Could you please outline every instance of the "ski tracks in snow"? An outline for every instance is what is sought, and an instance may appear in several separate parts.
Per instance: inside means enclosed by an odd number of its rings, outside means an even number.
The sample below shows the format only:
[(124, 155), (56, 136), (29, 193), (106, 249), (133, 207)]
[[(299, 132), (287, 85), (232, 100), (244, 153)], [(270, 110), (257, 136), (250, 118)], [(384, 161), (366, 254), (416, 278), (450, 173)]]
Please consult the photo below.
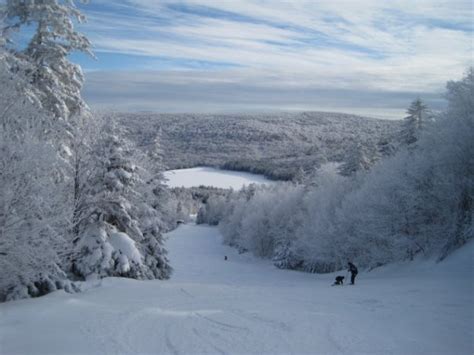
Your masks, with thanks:
[(246, 320), (256, 323), (252, 328), (256, 326), (261, 326), (268, 327), (275, 331), (292, 332), (292, 327), (286, 323), (263, 316), (258, 312), (251, 312), (239, 310), (240, 311), (234, 310), (231, 313)]
[(226, 313), (219, 310), (187, 310), (165, 309), (155, 307), (138, 309), (132, 308), (125, 311), (119, 311), (111, 312), (103, 317), (94, 319), (86, 326), (81, 327), (81, 332), (85, 339), (99, 345), (99, 352), (106, 354), (120, 354), (149, 353), (151, 348), (156, 353), (177, 355), (181, 354), (200, 353), (225, 354), (230, 352), (239, 344), (249, 342), (250, 345), (256, 341), (252, 338), (250, 329), (243, 321), (232, 313)]
[(165, 330), (165, 343), (167, 347), (168, 352), (174, 355), (179, 355), (180, 353), (175, 345), (172, 341), (170, 335), (170, 326), (167, 326)]
[(169, 281), (140, 281), (117, 278), (103, 279), (100, 287), (93, 287), (80, 294), (71, 295), (59, 292), (38, 299), (13, 302), (0, 305), (3, 354), (60, 354), (75, 353), (100, 355), (109, 354), (269, 354), (324, 353), (336, 354), (369, 353), (384, 354), (427, 353), (463, 354), (472, 353), (472, 312), (465, 312), (471, 305), (472, 286), (465, 283), (473, 273), (465, 268), (467, 258), (472, 259), (472, 246), (449, 264), (429, 266), (443, 272), (426, 271), (424, 264), (406, 267), (405, 272), (394, 279), (390, 268), (362, 274), (357, 287), (329, 287), (335, 275), (316, 275), (275, 269), (270, 263), (245, 255), (239, 255), (235, 250), (222, 245), (217, 228), (185, 225), (167, 235), (170, 257), (175, 273)]

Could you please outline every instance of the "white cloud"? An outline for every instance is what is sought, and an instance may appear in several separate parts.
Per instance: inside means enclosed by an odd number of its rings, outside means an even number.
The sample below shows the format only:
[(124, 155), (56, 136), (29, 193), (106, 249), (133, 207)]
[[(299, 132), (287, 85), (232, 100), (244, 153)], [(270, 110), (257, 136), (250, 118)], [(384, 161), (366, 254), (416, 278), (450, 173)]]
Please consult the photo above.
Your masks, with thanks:
[[(268, 0), (258, 1), (250, 0), (228, 1), (203, 0), (169, 1), (129, 0), (118, 4), (103, 0), (99, 3), (126, 10), (109, 13), (91, 12), (89, 27), (85, 27), (99, 52), (118, 53), (144, 56), (153, 59), (145, 66), (137, 70), (159, 71), (158, 85), (184, 83), (190, 83), (200, 90), (211, 90), (212, 85), (232, 84), (263, 91), (279, 87), (308, 91), (329, 90), (345, 90), (373, 92), (438, 94), (446, 81), (460, 76), (465, 69), (472, 64), (472, 5), (470, 1), (341, 1), (322, 1), (302, 0), (284, 1)], [(175, 59), (175, 68), (179, 70), (181, 61), (190, 60), (234, 64), (240, 67), (218, 71), (177, 70), (165, 72), (153, 67), (153, 60), (163, 58)], [(181, 6), (181, 13), (169, 6)]]

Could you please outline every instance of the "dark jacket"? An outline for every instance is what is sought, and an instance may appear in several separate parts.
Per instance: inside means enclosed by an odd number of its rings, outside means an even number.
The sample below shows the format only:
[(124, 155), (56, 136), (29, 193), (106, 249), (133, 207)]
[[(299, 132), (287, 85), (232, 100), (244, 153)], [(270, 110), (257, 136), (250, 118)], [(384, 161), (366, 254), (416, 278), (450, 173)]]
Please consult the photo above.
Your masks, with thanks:
[(356, 266), (350, 262), (348, 264), (349, 268), (349, 272), (354, 273), (352, 274), (357, 274), (358, 272), (358, 270)]

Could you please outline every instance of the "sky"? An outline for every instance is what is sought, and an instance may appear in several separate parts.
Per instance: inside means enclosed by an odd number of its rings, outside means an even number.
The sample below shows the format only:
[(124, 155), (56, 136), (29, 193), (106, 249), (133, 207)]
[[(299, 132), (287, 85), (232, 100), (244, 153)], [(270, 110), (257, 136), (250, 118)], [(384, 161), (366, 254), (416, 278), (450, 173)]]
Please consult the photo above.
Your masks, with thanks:
[(441, 110), (445, 102), (443, 97), (446, 81), (459, 79), (473, 62), (473, 6), (470, 0), (429, 1), (337, 0), (179, 0), (92, 0), (87, 4), (77, 4), (89, 20), (77, 28), (92, 40), (96, 60), (81, 54), (72, 55), (72, 59), (81, 65), (86, 74), (84, 96), (93, 108), (111, 108), (118, 111), (149, 111), (181, 113), (198, 112), (215, 113), (299, 111), (338, 111), (391, 119), (403, 118), (405, 110), (413, 99), (421, 96), (434, 110)]

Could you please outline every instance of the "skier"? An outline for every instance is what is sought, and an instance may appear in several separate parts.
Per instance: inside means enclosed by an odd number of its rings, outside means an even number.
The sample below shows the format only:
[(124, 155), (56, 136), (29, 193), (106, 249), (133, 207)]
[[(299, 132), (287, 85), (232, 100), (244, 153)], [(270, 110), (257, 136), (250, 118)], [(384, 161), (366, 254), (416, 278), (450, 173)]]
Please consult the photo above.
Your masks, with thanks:
[(356, 275), (358, 274), (358, 270), (356, 266), (353, 263), (349, 262), (348, 261), (348, 265), (349, 269), (348, 270), (351, 274), (351, 284), (354, 285)]

